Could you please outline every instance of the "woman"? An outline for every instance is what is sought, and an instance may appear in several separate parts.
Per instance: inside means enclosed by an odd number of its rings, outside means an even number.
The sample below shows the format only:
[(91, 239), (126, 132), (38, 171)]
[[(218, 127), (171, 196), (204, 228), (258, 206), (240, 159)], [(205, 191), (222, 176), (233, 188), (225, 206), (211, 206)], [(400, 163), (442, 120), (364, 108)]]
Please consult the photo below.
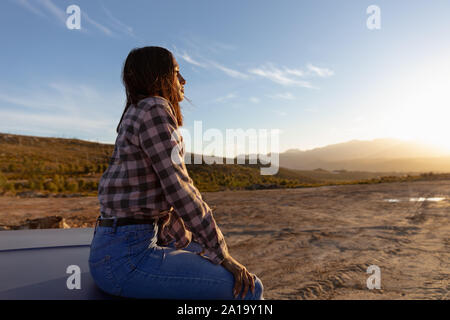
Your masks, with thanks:
[(210, 208), (203, 200), (200, 193), (189, 176), (184, 163), (183, 140), (178, 128), (183, 122), (179, 104), (184, 98), (185, 79), (181, 75), (175, 58), (168, 50), (158, 47), (136, 48), (130, 52), (124, 64), (122, 78), (126, 93), (127, 103), (117, 129), (115, 148), (108, 167), (100, 180), (98, 193), (101, 213), (96, 226), (89, 259), (90, 271), (97, 285), (104, 291), (113, 295), (136, 298), (189, 299), (262, 299), (263, 286), (260, 280), (230, 255), (222, 233), (216, 223)]

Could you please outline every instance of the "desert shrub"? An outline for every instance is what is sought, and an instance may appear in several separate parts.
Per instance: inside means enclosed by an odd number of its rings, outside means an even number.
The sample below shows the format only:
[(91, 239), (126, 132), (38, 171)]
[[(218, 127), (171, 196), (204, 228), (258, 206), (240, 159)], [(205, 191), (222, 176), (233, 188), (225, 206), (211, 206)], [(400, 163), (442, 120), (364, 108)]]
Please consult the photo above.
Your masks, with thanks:
[(15, 191), (15, 187), (14, 183), (7, 182), (4, 186), (4, 188), (3, 186), (4, 191)]
[(6, 185), (7, 181), (7, 178), (3, 175), (4, 174), (0, 172), (0, 188), (2, 188)]
[(89, 181), (87, 182), (86, 182), (85, 186), (85, 190), (88, 191), (96, 191), (98, 188), (98, 182), (94, 181)]
[(37, 173), (42, 174), (45, 172), (45, 164), (41, 161), (37, 164), (36, 171)]
[(78, 179), (78, 189), (81, 190), (79, 191), (84, 190), (85, 186), (85, 181), (80, 179), (79, 181)]
[(57, 191), (61, 192), (65, 190), (67, 186), (66, 178), (63, 176), (56, 174), (52, 176), (52, 180), (55, 185), (56, 185), (57, 189)]
[(44, 185), (45, 190), (47, 190), (51, 192), (57, 192), (58, 190), (58, 186), (54, 183), (50, 181), (48, 183), (47, 181)]
[(20, 182), (16, 182), (15, 184), (14, 182), (14, 188), (16, 191), (20, 191), (23, 190), (24, 186), (24, 183)]
[(70, 191), (71, 192), (77, 192), (78, 190), (78, 184), (74, 182), (69, 182), (67, 185), (66, 190)]
[(106, 165), (104, 164), (98, 164), (96, 169), (96, 173), (103, 173), (106, 169)]
[(74, 165), (72, 163), (68, 163), (66, 167), (67, 172), (71, 174), (75, 173), (74, 172)]
[(35, 184), (34, 190), (44, 190), (44, 182), (40, 180), (34, 182)]
[(34, 175), (29, 179), (28, 180), (28, 187), (32, 190), (44, 190), (44, 181), (42, 176), (38, 175)]
[(36, 190), (36, 182), (32, 180), (30, 182), (29, 180), (28, 187), (28, 188), (32, 190)]
[(62, 164), (58, 164), (57, 171), (57, 172), (62, 173), (64, 172), (65, 168), (66, 167)]
[(90, 165), (86, 165), (85, 164), (83, 173), (87, 174), (93, 172), (95, 173), (97, 170), (96, 166), (94, 165), (88, 164)]

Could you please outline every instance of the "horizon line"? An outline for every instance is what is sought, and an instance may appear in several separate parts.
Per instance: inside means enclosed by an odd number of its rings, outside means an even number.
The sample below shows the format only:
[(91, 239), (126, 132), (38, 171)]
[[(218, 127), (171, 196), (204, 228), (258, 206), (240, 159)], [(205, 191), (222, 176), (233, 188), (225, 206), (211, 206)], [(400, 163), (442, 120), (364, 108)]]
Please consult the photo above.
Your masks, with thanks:
[[(305, 152), (336, 145), (347, 143), (355, 141), (362, 142), (372, 142), (378, 140), (396, 140), (400, 142), (407, 142), (418, 143), (433, 147), (441, 148), (444, 153), (448, 152), (450, 156), (450, 149), (437, 145), (433, 143), (421, 141), (416, 139), (404, 139), (393, 137), (378, 137), (380, 138), (366, 139), (357, 139), (357, 138), (349, 140), (318, 146), (309, 149), (291, 148), (287, 148), (284, 150), (277, 153), (280, 154), (285, 153), (291, 151)], [(109, 142), (101, 141), (98, 139), (87, 139), (87, 140), (75, 137), (70, 138), (62, 136), (48, 136), (30, 135), (14, 133), (6, 132), (0, 132), (0, 135), (12, 135), (28, 137), (45, 138), (50, 138), (72, 140), (78, 140), (88, 142), (101, 144), (106, 145), (114, 145), (116, 142)], [(227, 156), (212, 155), (208, 155), (202, 154), (203, 156), (210, 157), (218, 157), (227, 158)], [(245, 153), (245, 155), (250, 155), (255, 153)], [(196, 153), (186, 152), (187, 153), (195, 154)], [(271, 155), (271, 152), (266, 153)], [(238, 155), (234, 156), (237, 157)]]

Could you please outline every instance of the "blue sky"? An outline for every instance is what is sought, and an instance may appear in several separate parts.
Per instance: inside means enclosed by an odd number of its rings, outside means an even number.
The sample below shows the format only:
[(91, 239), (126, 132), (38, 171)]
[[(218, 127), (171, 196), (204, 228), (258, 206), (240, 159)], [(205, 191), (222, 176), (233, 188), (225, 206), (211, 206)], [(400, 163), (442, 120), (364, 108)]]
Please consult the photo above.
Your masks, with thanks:
[[(449, 148), (450, 62), (450, 2), (446, 1), (328, 1), (218, 1), (210, 0), (172, 1), (127, 1), (3, 0), (0, 5), (0, 131), (18, 134), (72, 138), (109, 143), (114, 143), (116, 136), (115, 128), (124, 108), (124, 95), (120, 77), (123, 62), (131, 48), (149, 45), (164, 46), (175, 54), (187, 83), (185, 91), (192, 104), (182, 102), (186, 130), (192, 130), (195, 119), (203, 121), (203, 131), (209, 128), (226, 129), (280, 129), (280, 151), (296, 148), (303, 150), (356, 139), (365, 140), (386, 137), (420, 140)], [(66, 8), (73, 3), (81, 7), (81, 30), (69, 30), (66, 26)], [(369, 30), (366, 25), (368, 5), (377, 4), (381, 11), (381, 30)]]

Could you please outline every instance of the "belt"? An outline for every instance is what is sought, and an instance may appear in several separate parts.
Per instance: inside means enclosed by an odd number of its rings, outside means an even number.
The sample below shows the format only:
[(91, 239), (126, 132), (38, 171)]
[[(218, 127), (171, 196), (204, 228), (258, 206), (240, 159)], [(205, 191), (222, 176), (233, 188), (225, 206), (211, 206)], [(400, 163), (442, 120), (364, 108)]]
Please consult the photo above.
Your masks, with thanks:
[(113, 227), (114, 225), (114, 221), (117, 220), (116, 226), (120, 226), (138, 224), (152, 224), (157, 222), (159, 218), (148, 219), (147, 217), (146, 219), (128, 218), (107, 219), (100, 219), (99, 217), (98, 222), (98, 226), (107, 227)]

